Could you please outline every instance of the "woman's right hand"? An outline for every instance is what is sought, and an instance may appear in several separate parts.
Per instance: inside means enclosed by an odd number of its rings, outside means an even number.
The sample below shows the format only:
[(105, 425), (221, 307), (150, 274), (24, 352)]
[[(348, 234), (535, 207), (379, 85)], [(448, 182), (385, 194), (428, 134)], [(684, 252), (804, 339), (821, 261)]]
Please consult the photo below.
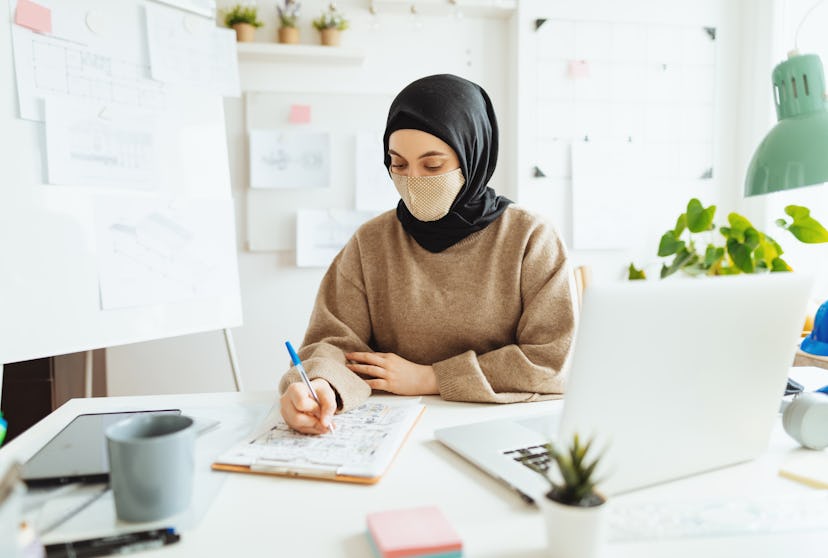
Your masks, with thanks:
[(310, 382), (321, 404), (317, 404), (304, 382), (300, 381), (290, 384), (280, 400), (281, 415), (290, 427), (304, 434), (323, 434), (330, 431), (333, 415), (337, 408), (335, 391), (325, 379), (317, 378)]

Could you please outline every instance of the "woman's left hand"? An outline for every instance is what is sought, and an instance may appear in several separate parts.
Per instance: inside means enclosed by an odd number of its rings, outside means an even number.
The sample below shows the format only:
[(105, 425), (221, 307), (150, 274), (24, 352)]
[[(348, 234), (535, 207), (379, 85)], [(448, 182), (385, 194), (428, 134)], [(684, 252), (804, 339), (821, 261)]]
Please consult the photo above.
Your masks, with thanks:
[(355, 362), (345, 364), (349, 369), (356, 373), (372, 377), (364, 381), (373, 389), (381, 390), (401, 395), (424, 395), (439, 394), (439, 389), (433, 367), (429, 365), (422, 365), (411, 362), (393, 353), (353, 352), (344, 354), (347, 359)]

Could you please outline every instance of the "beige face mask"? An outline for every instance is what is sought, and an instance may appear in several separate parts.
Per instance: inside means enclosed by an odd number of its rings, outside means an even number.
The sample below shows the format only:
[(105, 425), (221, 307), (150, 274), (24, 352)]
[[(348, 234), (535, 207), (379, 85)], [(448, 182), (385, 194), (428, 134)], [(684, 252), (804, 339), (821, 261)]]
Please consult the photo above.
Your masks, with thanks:
[(461, 168), (441, 175), (411, 177), (391, 172), (391, 177), (398, 192), (408, 209), (414, 217), (421, 221), (435, 221), (447, 215), (453, 202), (462, 188), (465, 182)]

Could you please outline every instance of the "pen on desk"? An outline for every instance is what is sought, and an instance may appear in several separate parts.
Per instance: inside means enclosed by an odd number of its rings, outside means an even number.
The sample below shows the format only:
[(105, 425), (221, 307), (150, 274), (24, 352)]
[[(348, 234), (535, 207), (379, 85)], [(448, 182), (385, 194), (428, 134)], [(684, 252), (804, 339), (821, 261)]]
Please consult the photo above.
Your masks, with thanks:
[[(296, 367), (302, 379), (309, 390), (313, 398), (320, 407), (321, 410), (321, 403), (311, 384), (306, 372), (301, 361), (289, 340), (285, 344), (294, 366)], [(329, 430), (333, 433), (334, 431), (333, 424), (329, 424)]]
[(46, 558), (79, 558), (103, 556), (114, 554), (124, 554), (146, 550), (172, 544), (180, 540), (180, 535), (172, 528), (162, 528), (130, 533), (126, 533), (105, 537), (62, 543), (49, 544), (45, 546)]

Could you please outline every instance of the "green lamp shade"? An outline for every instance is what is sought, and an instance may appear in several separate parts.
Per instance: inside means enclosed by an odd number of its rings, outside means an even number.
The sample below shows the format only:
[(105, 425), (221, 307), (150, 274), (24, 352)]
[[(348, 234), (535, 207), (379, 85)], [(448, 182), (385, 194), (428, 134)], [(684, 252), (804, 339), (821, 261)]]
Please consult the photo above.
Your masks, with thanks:
[(826, 109), (825, 82), (822, 64), (818, 56), (794, 54), (775, 68), (772, 76), (778, 122), (759, 145), (748, 168), (745, 186), (745, 196), (759, 195), (828, 182), (828, 113)]

